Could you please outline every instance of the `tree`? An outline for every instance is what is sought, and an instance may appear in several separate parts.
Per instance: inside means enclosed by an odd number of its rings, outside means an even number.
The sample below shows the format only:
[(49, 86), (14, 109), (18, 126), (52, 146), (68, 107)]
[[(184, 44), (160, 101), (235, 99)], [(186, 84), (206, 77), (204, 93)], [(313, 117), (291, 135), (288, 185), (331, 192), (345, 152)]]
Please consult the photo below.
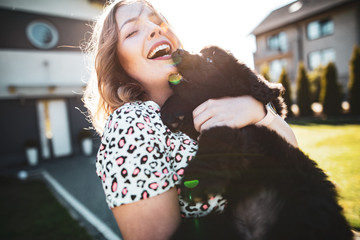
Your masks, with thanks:
[(348, 85), (349, 95), (350, 112), (354, 114), (360, 114), (360, 48), (356, 46), (354, 46), (349, 68), (350, 72), (350, 74), (349, 72), (350, 77)]
[(297, 88), (297, 104), (299, 108), (300, 115), (303, 116), (307, 116), (312, 115), (312, 113), (310, 95), (309, 81), (305, 67), (302, 61), (299, 64), (297, 76), (296, 80)]
[(320, 102), (322, 103), (323, 107), (323, 113), (327, 115), (336, 115), (341, 113), (342, 109), (341, 105), (342, 101), (341, 87), (338, 83), (337, 78), (338, 80), (336, 65), (332, 62), (330, 62), (325, 68), (322, 75), (321, 80)]
[(321, 77), (323, 73), (324, 67), (321, 65), (320, 65), (313, 70), (313, 71), (308, 74), (310, 84), (311, 100), (313, 102), (320, 102), (321, 81)]
[(293, 112), (291, 110), (292, 101), (291, 96), (291, 86), (287, 72), (285, 68), (283, 68), (279, 78), (279, 83), (281, 83), (285, 89), (285, 92), (283, 96), (285, 104), (287, 105), (288, 111), (287, 117), (291, 117), (293, 116)]
[(267, 64), (263, 64), (261, 67), (261, 71), (260, 69), (261, 73), (260, 74), (267, 80), (270, 82), (271, 80), (270, 73), (270, 69), (268, 65)]

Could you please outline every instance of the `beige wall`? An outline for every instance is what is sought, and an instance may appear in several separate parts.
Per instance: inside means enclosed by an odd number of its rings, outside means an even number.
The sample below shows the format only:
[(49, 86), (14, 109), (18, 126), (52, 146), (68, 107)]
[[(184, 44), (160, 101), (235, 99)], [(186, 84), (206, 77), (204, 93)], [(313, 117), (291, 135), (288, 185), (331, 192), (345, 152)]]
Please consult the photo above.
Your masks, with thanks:
[[(308, 56), (311, 52), (329, 48), (333, 48), (335, 51), (335, 63), (337, 67), (339, 80), (345, 88), (346, 87), (349, 75), (349, 62), (351, 57), (353, 46), (358, 42), (359, 30), (357, 24), (358, 19), (356, 7), (352, 6), (350, 6), (339, 9), (317, 16), (295, 24), (291, 25), (257, 36), (256, 39), (257, 50), (254, 54), (255, 68), (259, 73), (263, 63), (268, 63), (273, 60), (284, 57), (286, 58), (288, 63), (287, 70), (294, 86), (295, 82), (296, 74), (298, 64), (302, 57), (306, 67), (309, 68), (308, 60)], [(306, 36), (306, 27), (309, 22), (325, 18), (329, 18), (333, 20), (334, 26), (334, 35), (324, 37), (314, 40), (308, 40)], [(277, 51), (271, 51), (267, 49), (267, 37), (278, 33), (283, 31), (287, 34), (288, 42), (289, 52), (285, 53), (281, 53)], [(302, 42), (302, 53), (298, 51), (300, 50), (298, 42)]]

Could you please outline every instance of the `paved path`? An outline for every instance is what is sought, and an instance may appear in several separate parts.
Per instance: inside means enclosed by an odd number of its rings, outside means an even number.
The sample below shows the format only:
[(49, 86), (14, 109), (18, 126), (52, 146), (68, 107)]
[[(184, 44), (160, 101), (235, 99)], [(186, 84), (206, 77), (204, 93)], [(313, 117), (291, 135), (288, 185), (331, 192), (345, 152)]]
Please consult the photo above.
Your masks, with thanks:
[(12, 169), (12, 174), (17, 174), (20, 170), (24, 170), (28, 173), (29, 177), (41, 177), (47, 182), (50, 188), (61, 203), (67, 207), (73, 217), (79, 220), (80, 224), (85, 226), (90, 234), (97, 240), (121, 240), (121, 234), (114, 218), (105, 201), (105, 196), (100, 181), (95, 172), (95, 156), (87, 157), (82, 156), (43, 161), (38, 167), (24, 167), (20, 169)]

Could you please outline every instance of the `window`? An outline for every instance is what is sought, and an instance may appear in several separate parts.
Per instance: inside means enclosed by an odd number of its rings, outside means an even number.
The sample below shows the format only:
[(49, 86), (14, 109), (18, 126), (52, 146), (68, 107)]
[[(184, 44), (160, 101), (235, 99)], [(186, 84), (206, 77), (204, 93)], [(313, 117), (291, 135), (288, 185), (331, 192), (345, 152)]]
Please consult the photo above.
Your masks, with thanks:
[(334, 30), (334, 25), (332, 20), (324, 20), (320, 21), (316, 21), (312, 22), (307, 25), (307, 36), (309, 40), (312, 40), (317, 39), (321, 37), (327, 36), (333, 34)]
[(309, 55), (309, 66), (310, 70), (313, 70), (320, 65), (326, 66), (329, 62), (334, 62), (335, 60), (335, 53), (334, 49), (328, 48), (330, 49), (325, 49), (318, 51), (311, 52)]
[(275, 60), (271, 62), (270, 62), (269, 66), (270, 70), (271, 80), (277, 82), (279, 78), (283, 68), (286, 68), (287, 63), (286, 59), (277, 59), (279, 60)]
[(274, 50), (278, 51), (285, 52), (288, 50), (287, 39), (287, 37), (285, 33), (284, 32), (280, 32), (279, 34), (269, 37), (267, 41), (268, 47), (270, 50)]
[(59, 39), (59, 35), (58, 31), (54, 25), (44, 20), (34, 20), (27, 25), (26, 32), (27, 36), (32, 45), (38, 48), (43, 49), (49, 49), (54, 48), (57, 44)]

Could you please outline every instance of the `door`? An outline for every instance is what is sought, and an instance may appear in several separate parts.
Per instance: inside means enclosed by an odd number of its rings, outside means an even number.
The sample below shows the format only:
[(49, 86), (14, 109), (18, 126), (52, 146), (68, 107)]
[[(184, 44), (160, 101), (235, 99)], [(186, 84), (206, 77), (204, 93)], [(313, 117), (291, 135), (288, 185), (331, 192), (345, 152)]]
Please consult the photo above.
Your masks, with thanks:
[(54, 157), (61, 157), (70, 155), (72, 153), (70, 131), (66, 102), (64, 99), (59, 99), (57, 100), (40, 100), (37, 105), (38, 111), (39, 121), (39, 125), (41, 141), (41, 151), (43, 159), (48, 159)]

